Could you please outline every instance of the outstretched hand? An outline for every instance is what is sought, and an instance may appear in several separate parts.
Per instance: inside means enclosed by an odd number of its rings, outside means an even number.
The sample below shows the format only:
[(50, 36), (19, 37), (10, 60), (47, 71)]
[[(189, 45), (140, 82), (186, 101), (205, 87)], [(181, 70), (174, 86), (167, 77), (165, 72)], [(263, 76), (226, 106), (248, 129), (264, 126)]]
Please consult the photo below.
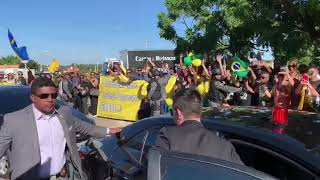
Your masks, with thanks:
[(110, 128), (110, 134), (114, 134), (118, 133), (122, 131), (122, 128), (118, 127), (114, 128)]
[(216, 57), (216, 59), (218, 63), (222, 63), (223, 56), (220, 54), (219, 53)]

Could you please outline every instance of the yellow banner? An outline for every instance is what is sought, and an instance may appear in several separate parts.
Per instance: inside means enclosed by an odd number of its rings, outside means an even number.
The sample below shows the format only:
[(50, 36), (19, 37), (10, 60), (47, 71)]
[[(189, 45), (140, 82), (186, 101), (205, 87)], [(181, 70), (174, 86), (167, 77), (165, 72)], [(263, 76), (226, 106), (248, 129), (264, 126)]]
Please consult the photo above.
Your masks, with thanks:
[(121, 81), (109, 76), (101, 76), (100, 79), (100, 88), (99, 86), (100, 91), (98, 103), (98, 107), (97, 114), (100, 117), (125, 120), (136, 121), (137, 119), (137, 113), (140, 107), (141, 101), (147, 95), (146, 90), (148, 82), (142, 80), (134, 81), (130, 83), (122, 82)]
[(12, 82), (13, 83), (5, 82), (0, 82), (0, 86), (12, 86), (16, 85), (16, 84)]

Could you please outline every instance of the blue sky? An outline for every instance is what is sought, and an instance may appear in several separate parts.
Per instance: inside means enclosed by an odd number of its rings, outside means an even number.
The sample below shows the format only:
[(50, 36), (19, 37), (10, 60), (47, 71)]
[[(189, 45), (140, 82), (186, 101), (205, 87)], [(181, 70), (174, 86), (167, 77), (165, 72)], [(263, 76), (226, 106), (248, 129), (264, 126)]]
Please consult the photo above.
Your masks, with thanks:
[(81, 63), (91, 63), (102, 62), (105, 57), (118, 57), (120, 50), (127, 49), (145, 49), (145, 41), (148, 40), (148, 48), (153, 49), (173, 49), (175, 45), (159, 37), (159, 30), (157, 27), (157, 16), (159, 12), (165, 11), (164, 0), (68, 0), (56, 0), (52, 1), (36, 0), (0, 0), (0, 56), (13, 55), (13, 52), (9, 44), (7, 36), (7, 30), (9, 27), (19, 46), (27, 46), (30, 58), (38, 61), (43, 64), (49, 64), (53, 57), (58, 59), (60, 64)]

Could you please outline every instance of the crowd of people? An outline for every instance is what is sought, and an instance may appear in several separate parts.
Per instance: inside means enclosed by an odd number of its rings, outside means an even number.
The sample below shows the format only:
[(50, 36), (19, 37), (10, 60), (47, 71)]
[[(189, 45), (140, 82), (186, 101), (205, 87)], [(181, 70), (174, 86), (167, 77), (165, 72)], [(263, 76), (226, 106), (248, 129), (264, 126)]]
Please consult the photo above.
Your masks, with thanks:
[[(181, 54), (179, 62), (171, 66), (167, 63), (163, 63), (156, 65), (155, 62), (146, 59), (143, 67), (136, 69), (125, 69), (121, 63), (113, 63), (108, 66), (107, 75), (115, 77), (122, 81), (132, 82), (138, 80), (144, 80), (149, 82), (147, 97), (142, 100), (141, 106), (138, 115), (140, 119), (151, 116), (170, 113), (170, 104), (166, 100), (176, 92), (182, 89), (186, 89), (190, 88), (197, 89), (201, 94), (204, 100), (204, 107), (213, 107), (217, 108), (229, 106), (251, 106), (282, 107), (307, 111), (318, 112), (320, 101), (320, 85), (319, 68), (315, 66), (308, 66), (304, 64), (299, 64), (299, 59), (291, 59), (286, 66), (273, 68), (260, 57), (259, 53), (256, 61), (249, 61), (244, 56), (243, 60), (248, 62), (251, 65), (246, 69), (250, 72), (244, 77), (239, 77), (233, 74), (231, 66), (232, 60), (227, 58), (220, 52), (216, 52), (212, 57), (208, 56), (202, 60), (202, 64), (196, 67), (191, 64), (186, 66), (184, 62), (185, 54)], [(33, 75), (31, 71), (28, 72), (28, 78), (24, 78), (23, 74), (20, 70), (16, 76), (12, 73), (6, 74), (0, 72), (0, 83), (26, 85), (30, 85), (35, 77), (41, 76), (45, 76), (53, 80), (59, 89), (59, 94), (58, 99), (79, 110), (85, 114), (89, 113), (96, 116), (99, 92), (99, 74), (94, 72), (87, 74), (82, 74), (76, 67), (74, 70), (54, 73), (55, 74), (43, 73)], [(176, 77), (172, 92), (166, 92), (170, 77)]]
[[(242, 77), (236, 76), (230, 66), (232, 60), (224, 58), (223, 54), (217, 52), (212, 59), (207, 57), (202, 60), (200, 65), (189, 64), (188, 66), (183, 62), (186, 55), (181, 54), (179, 63), (171, 67), (166, 63), (156, 65), (152, 60), (146, 60), (142, 69), (125, 69), (121, 63), (109, 64), (107, 76), (112, 76), (116, 80), (128, 83), (139, 80), (148, 81), (147, 94), (143, 100), (138, 114), (140, 119), (145, 117), (171, 113), (177, 126), (163, 127), (156, 139), (156, 146), (164, 149), (198, 154), (225, 160), (244, 165), (234, 146), (226, 140), (221, 138), (202, 126), (201, 117), (204, 106), (219, 108), (231, 106), (260, 106), (318, 112), (319, 108), (320, 80), (318, 67), (299, 64), (299, 60), (291, 59), (286, 67), (273, 68), (260, 58), (250, 63), (247, 69), (248, 73)], [(24, 157), (13, 159), (11, 179), (86, 179), (86, 175), (81, 166), (81, 162), (76, 143), (76, 131), (95, 137), (102, 138), (120, 132), (122, 128), (110, 128), (100, 127), (80, 121), (74, 119), (69, 109), (56, 103), (56, 98), (86, 114), (96, 115), (99, 92), (99, 74), (92, 72), (88, 75), (82, 74), (78, 70), (59, 72), (52, 74), (44, 72), (23, 80), (21, 71), (16, 79), (13, 74), (0, 74), (1, 82), (24, 85), (31, 85), (31, 98), (32, 104), (22, 110), (6, 114), (3, 119), (4, 122), (0, 130), (0, 158), (10, 149), (11, 157)], [(29, 122), (21, 126), (20, 119)], [(172, 104), (167, 100), (172, 98)], [(170, 105), (174, 110), (170, 112)], [(26, 152), (31, 156), (25, 156)]]
[(27, 78), (25, 78), (23, 73), (22, 71), (18, 71), (17, 74), (10, 72), (6, 74), (7, 73), (1, 72), (0, 73), (0, 85), (15, 85), (13, 84), (20, 85), (30, 85), (31, 83), (34, 79), (34, 77), (31, 71), (29, 69), (27, 76)]
[(139, 69), (124, 69), (120, 62), (109, 66), (108, 75), (117, 77), (121, 80), (124, 76), (130, 81), (141, 80), (145, 80), (149, 82), (148, 95), (143, 101), (141, 107), (142, 117), (168, 113), (168, 103), (166, 103), (167, 94), (166, 87), (168, 83), (168, 79), (173, 75), (177, 80), (174, 86), (175, 93), (181, 89), (193, 88), (198, 90), (201, 94), (204, 100), (204, 106), (210, 107), (243, 106), (285, 107), (284, 108), (315, 112), (319, 111), (319, 103), (320, 85), (319, 68), (315, 66), (310, 66), (303, 64), (299, 64), (299, 59), (291, 59), (286, 66), (273, 68), (264, 61), (259, 53), (256, 60), (251, 62), (244, 57), (242, 59), (250, 64), (248, 68), (249, 73), (244, 77), (238, 77), (233, 74), (231, 67), (231, 59), (227, 59), (221, 52), (216, 52), (211, 59), (207, 57), (202, 60), (201, 66), (196, 67), (191, 64), (187, 67), (183, 61), (187, 54), (181, 54), (179, 63), (171, 67), (166, 63), (157, 66), (153, 61), (145, 60), (144, 66)]
[(0, 85), (31, 85), (34, 79), (38, 77), (47, 77), (53, 81), (59, 89), (59, 94), (58, 99), (64, 102), (70, 106), (75, 108), (86, 114), (96, 115), (97, 111), (98, 98), (99, 92), (99, 87), (98, 74), (94, 72), (91, 72), (90, 75), (85, 74), (81, 74), (79, 70), (75, 68), (75, 70), (73, 71), (56, 72), (52, 74), (48, 72), (37, 73), (33, 75), (31, 71), (28, 71), (28, 76), (25, 78), (22, 71), (18, 71), (18, 74), (10, 73), (6, 74), (0, 71)]

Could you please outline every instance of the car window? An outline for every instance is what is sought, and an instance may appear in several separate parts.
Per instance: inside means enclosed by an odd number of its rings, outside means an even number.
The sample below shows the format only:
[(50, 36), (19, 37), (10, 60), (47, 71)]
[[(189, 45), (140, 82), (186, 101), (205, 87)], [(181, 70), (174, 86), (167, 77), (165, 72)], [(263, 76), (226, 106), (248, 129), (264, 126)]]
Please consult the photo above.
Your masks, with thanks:
[(260, 171), (271, 175), (274, 177), (281, 179), (298, 179), (311, 180), (315, 179), (315, 175), (310, 171), (306, 167), (308, 166), (301, 165), (293, 161), (294, 159), (286, 157), (280, 154), (275, 152), (271, 149), (269, 149), (253, 144), (244, 141), (233, 139), (229, 139), (236, 149), (242, 161), (248, 166)]
[(160, 129), (164, 126), (154, 126), (156, 127), (152, 127), (141, 132), (134, 137), (127, 141), (124, 145), (126, 147), (128, 147), (133, 148), (137, 150), (141, 150), (142, 149), (142, 145), (145, 137), (146, 135), (146, 141), (145, 146), (147, 149), (155, 144), (156, 139), (160, 131)]
[[(124, 144), (123, 143), (122, 149), (132, 158), (137, 162), (139, 162), (139, 164), (146, 164), (147, 162), (146, 155), (148, 151), (151, 147), (155, 145), (155, 142), (160, 130), (163, 126), (154, 126), (139, 133), (135, 136), (129, 140)], [(143, 143), (145, 140), (145, 144), (143, 147)], [(143, 149), (143, 153), (142, 151)]]
[(265, 177), (260, 177), (256, 175), (253, 175), (237, 169), (233, 167), (228, 167), (228, 166), (211, 163), (200, 161), (196, 161), (188, 159), (184, 159), (172, 157), (161, 157), (161, 174), (162, 180), (172, 180), (183, 179), (188, 180), (211, 179), (235, 180), (261, 180)]

